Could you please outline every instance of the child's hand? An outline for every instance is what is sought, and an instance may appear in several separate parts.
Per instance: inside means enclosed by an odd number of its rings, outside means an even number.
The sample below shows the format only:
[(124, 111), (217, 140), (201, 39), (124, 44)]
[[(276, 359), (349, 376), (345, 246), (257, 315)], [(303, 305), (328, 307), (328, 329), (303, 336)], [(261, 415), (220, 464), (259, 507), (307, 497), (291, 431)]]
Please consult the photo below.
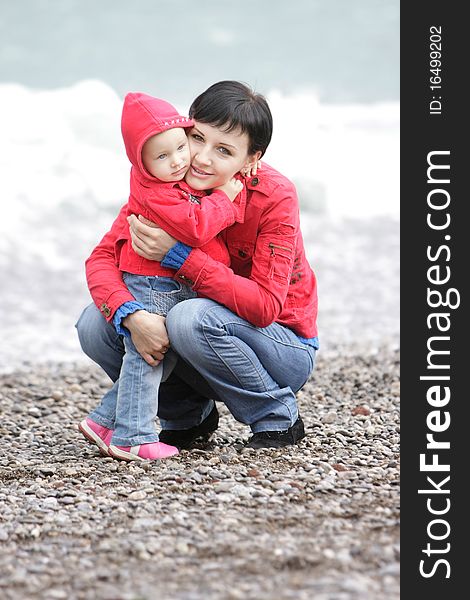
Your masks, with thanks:
[(226, 193), (229, 198), (232, 203), (236, 196), (242, 191), (243, 187), (243, 183), (235, 178), (233, 177), (227, 182), (221, 186), (214, 188), (222, 191)]
[(241, 174), (245, 177), (250, 177), (256, 175), (259, 169), (260, 171), (261, 167), (261, 161), (256, 161), (254, 164), (246, 168), (241, 170)]

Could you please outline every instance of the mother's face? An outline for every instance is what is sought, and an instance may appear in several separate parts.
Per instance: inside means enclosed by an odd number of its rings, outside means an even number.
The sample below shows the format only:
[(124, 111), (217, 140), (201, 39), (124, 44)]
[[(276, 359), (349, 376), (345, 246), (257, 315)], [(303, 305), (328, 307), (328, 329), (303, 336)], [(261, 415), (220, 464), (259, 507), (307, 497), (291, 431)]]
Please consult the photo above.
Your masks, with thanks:
[(247, 167), (258, 159), (260, 152), (253, 155), (248, 155), (249, 140), (248, 135), (235, 130), (228, 133), (211, 125), (195, 121), (194, 127), (189, 130), (188, 135), (191, 158), (191, 165), (185, 177), (186, 183), (196, 190), (203, 190), (212, 189), (224, 184), (240, 170)]

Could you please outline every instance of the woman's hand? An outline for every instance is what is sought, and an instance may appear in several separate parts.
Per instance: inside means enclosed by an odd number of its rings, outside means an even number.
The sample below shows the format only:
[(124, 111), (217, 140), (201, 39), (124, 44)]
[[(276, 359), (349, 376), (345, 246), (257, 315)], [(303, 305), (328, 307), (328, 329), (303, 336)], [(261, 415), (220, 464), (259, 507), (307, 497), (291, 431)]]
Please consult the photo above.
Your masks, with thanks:
[(138, 219), (135, 215), (131, 215), (127, 218), (129, 225), (132, 242), (132, 246), (135, 252), (141, 256), (149, 260), (162, 261), (166, 254), (178, 241), (152, 222), (140, 215)]
[(165, 317), (142, 310), (139, 310), (123, 318), (122, 324), (130, 331), (132, 340), (138, 352), (147, 363), (152, 366), (157, 366), (163, 358), (170, 344), (165, 325)]

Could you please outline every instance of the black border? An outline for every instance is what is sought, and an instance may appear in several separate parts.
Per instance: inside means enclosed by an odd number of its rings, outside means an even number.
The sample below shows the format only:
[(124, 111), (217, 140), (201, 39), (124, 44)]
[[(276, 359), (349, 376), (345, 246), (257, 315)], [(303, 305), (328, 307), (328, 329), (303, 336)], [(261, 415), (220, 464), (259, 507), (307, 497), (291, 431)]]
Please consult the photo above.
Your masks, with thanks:
[[(466, 217), (465, 205), (468, 197), (465, 180), (470, 168), (466, 163), (466, 139), (470, 134), (466, 93), (470, 69), (464, 63), (469, 36), (463, 11), (464, 3), (431, 1), (401, 3), (401, 278), (401, 451), (402, 457), (401, 516), (401, 595), (404, 600), (423, 598), (427, 600), (468, 597), (467, 579), (470, 569), (466, 539), (470, 520), (465, 510), (469, 505), (466, 481), (470, 481), (470, 454), (467, 442), (470, 438), (469, 420), (466, 413), (469, 400), (465, 374), (470, 370), (466, 340), (470, 333), (466, 309), (468, 294), (469, 263), (470, 217)], [(440, 450), (440, 462), (450, 463), (450, 473), (435, 473), (435, 482), (450, 474), (450, 510), (444, 517), (451, 527), (449, 537), (440, 543), (428, 539), (427, 526), (434, 517), (426, 510), (426, 495), (418, 495), (418, 489), (426, 488), (426, 476), (433, 474), (419, 472), (419, 455), (426, 451), (427, 415), (433, 408), (427, 403), (426, 392), (431, 383), (420, 381), (420, 376), (427, 374), (427, 340), (431, 334), (426, 323), (426, 316), (432, 311), (427, 304), (427, 270), (431, 264), (426, 256), (427, 245), (437, 246), (443, 242), (444, 232), (433, 231), (426, 224), (428, 209), (427, 198), (430, 188), (427, 179), (427, 152), (450, 149), (450, 184), (446, 187), (451, 196), (451, 224), (445, 232), (452, 237), (448, 242), (451, 252), (450, 261), (440, 263), (451, 267), (450, 286), (459, 290), (461, 305), (450, 312), (450, 354), (446, 359), (449, 364), (451, 399), (445, 410), (450, 411), (451, 421), (450, 428), (437, 439), (451, 441), (450, 450)], [(442, 27), (442, 115), (429, 114), (429, 103), (434, 92), (429, 89), (430, 29), (433, 25)], [(447, 567), (440, 563), (432, 577), (424, 578), (419, 574), (419, 562), (425, 558), (428, 573), (432, 560), (447, 559), (450, 565), (450, 577), (446, 579)], [(450, 552), (429, 558), (422, 552), (429, 540), (434, 548), (443, 548), (446, 542), (450, 543)]]

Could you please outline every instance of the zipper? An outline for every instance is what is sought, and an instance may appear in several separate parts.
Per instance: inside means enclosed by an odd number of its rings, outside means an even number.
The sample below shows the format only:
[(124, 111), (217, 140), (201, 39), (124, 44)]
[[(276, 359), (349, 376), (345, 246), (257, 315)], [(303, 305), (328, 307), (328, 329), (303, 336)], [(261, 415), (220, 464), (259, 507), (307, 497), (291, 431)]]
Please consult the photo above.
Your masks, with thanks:
[(284, 257), (289, 259), (292, 252), (292, 249), (287, 247), (278, 245), (271, 242), (267, 245), (270, 249), (269, 269), (268, 274), (269, 279), (274, 279), (274, 271), (275, 261), (274, 261), (276, 254), (275, 250), (282, 250), (289, 253), (289, 255)]
[(268, 245), (271, 250), (271, 256), (275, 256), (275, 249), (283, 250), (289, 252), (293, 251), (292, 250), (291, 248), (286, 247), (274, 244), (275, 243), (269, 243), (269, 245)]

